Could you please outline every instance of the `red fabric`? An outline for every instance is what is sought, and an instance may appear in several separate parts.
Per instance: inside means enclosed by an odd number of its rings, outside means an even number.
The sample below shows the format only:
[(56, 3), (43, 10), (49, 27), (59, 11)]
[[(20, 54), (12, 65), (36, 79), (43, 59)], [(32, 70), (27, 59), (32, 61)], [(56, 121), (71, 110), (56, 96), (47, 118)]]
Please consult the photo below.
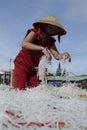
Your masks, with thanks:
[[(36, 73), (35, 67), (37, 67), (41, 56), (43, 55), (42, 51), (31, 51), (23, 48), (16, 57), (14, 61), (15, 66), (14, 73), (15, 79), (14, 77), (15, 82), (14, 86), (20, 89), (23, 89), (21, 88), (25, 89), (26, 85), (25, 87), (25, 82), (28, 80), (30, 86), (33, 87), (31, 86), (35, 86), (39, 83), (35, 83), (37, 82)], [(27, 33), (25, 37), (27, 36), (29, 32), (33, 31), (35, 32), (37, 37), (33, 43), (33, 44), (40, 45), (44, 47), (48, 47), (49, 50), (50, 48), (54, 43), (55, 41), (55, 39), (51, 37), (48, 37), (47, 41), (44, 43), (39, 39), (38, 38), (38, 30), (34, 29), (30, 29), (32, 30), (28, 30)], [(33, 76), (31, 75), (34, 74)]]
[(21, 68), (15, 67), (14, 72), (14, 88), (16, 88), (17, 90), (17, 88), (21, 90), (25, 90), (27, 86), (28, 87), (36, 87), (39, 83), (39, 81), (35, 72), (34, 72), (31, 74), (27, 73), (23, 70)]
[(40, 27), (39, 26), (37, 31), (38, 39), (39, 41), (41, 31)]

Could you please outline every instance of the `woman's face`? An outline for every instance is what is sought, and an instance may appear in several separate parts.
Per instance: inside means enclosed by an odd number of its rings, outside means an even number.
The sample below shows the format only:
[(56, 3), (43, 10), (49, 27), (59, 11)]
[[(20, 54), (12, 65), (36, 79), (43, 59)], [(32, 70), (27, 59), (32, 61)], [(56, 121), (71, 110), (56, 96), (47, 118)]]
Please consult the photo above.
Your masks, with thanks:
[(46, 40), (48, 36), (53, 36), (58, 34), (58, 31), (56, 26), (48, 25), (50, 24), (46, 24), (42, 26), (42, 30), (40, 36), (41, 39), (45, 41)]
[(58, 34), (57, 27), (55, 26), (49, 25), (45, 25), (45, 29), (44, 29), (46, 34), (50, 36), (57, 35)]
[(46, 33), (43, 31), (41, 31), (40, 38), (44, 41), (46, 41), (47, 37)]

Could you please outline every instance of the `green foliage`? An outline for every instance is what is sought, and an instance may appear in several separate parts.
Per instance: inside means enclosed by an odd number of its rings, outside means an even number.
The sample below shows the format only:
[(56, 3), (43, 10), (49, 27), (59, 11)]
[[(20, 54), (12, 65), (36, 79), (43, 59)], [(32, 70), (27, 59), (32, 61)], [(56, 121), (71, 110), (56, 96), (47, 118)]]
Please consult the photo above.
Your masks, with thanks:
[(60, 62), (59, 61), (58, 67), (56, 71), (56, 75), (59, 76), (61, 76), (62, 71), (61, 68)]
[(59, 61), (58, 67), (56, 71), (56, 76), (65, 76), (66, 74), (66, 69), (65, 69), (62, 71), (61, 65)]

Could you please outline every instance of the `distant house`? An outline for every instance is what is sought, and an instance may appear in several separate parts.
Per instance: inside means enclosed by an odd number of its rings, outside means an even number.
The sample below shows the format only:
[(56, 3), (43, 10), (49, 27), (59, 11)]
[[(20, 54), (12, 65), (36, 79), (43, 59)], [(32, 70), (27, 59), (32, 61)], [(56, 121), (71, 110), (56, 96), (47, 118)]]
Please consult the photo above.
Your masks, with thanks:
[(58, 86), (58, 87), (64, 83), (64, 82), (68, 82), (75, 83), (80, 87), (85, 88), (87, 88), (87, 75), (82, 75), (84, 76), (69, 76), (71, 77), (63, 76), (48, 76), (47, 79), (47, 83), (53, 85), (54, 86)]
[(10, 80), (10, 72), (8, 71), (0, 71), (0, 84), (4, 84), (8, 85)]
[(4, 84), (13, 86), (13, 79), (14, 81), (13, 76), (13, 70), (9, 71), (0, 71), (0, 84)]

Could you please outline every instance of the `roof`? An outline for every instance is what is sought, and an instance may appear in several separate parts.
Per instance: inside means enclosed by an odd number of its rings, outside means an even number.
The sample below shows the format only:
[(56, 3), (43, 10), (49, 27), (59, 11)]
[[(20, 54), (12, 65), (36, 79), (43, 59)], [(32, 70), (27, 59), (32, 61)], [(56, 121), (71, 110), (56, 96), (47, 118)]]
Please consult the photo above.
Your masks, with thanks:
[(87, 79), (87, 75), (83, 76), (69, 76), (71, 77), (65, 76), (48, 76), (47, 79), (50, 80), (56, 80), (63, 81), (67, 80), (72, 81), (79, 81), (86, 80)]

